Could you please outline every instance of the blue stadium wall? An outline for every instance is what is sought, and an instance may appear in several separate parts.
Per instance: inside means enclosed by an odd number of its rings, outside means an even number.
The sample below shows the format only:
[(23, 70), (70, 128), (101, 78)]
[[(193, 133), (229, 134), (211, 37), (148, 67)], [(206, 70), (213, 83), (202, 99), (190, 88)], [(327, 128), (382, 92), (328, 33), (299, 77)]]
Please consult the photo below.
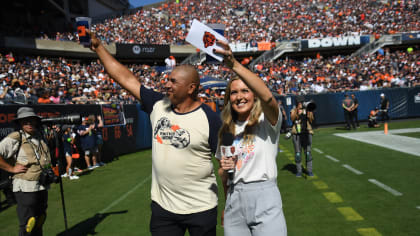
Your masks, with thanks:
[[(366, 121), (371, 110), (380, 105), (380, 94), (383, 92), (390, 102), (389, 114), (391, 119), (400, 119), (420, 117), (420, 86), (411, 88), (397, 88), (378, 90), (374, 90), (336, 93), (305, 95), (305, 101), (313, 100), (317, 106), (315, 113), (315, 121), (317, 125), (322, 125), (342, 123), (345, 123), (344, 112), (342, 106), (342, 102), (346, 93), (355, 95), (359, 102), (358, 117), (359, 121)], [(296, 104), (295, 96), (284, 96), (280, 98), (285, 107), (288, 118), (288, 124), (291, 125), (290, 115), (290, 111)], [(287, 99), (291, 99), (291, 103), (287, 104)]]

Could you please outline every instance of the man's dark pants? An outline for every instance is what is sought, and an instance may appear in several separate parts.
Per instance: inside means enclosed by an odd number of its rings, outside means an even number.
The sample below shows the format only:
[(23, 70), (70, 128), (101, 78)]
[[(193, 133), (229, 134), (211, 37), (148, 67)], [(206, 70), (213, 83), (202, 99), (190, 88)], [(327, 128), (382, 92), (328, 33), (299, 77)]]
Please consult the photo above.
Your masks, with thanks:
[(356, 125), (357, 127), (361, 126), (359, 125), (358, 116), (358, 110), (357, 109), (353, 111), (352, 110), (352, 115)]
[(152, 211), (152, 215), (150, 225), (150, 231), (152, 234), (152, 236), (165, 236), (169, 235), (174, 236), (184, 236), (187, 228), (190, 236), (216, 236), (217, 214), (217, 207), (206, 211), (190, 214), (175, 214), (168, 211), (164, 209), (158, 204), (152, 200), (151, 207)]
[[(42, 191), (34, 192), (15, 192), (15, 196), (17, 203), (17, 213), (19, 221), (19, 236), (25, 236), (29, 235), (34, 236), (42, 236), (42, 224), (45, 219), (48, 199), (48, 193), (46, 189)], [(30, 234), (26, 232), (26, 226), (28, 221), (31, 217), (35, 217), (35, 226)]]
[(347, 127), (348, 129), (355, 128), (355, 126), (353, 118), (352, 112), (350, 112), (346, 110), (345, 109), (344, 114), (347, 125)]

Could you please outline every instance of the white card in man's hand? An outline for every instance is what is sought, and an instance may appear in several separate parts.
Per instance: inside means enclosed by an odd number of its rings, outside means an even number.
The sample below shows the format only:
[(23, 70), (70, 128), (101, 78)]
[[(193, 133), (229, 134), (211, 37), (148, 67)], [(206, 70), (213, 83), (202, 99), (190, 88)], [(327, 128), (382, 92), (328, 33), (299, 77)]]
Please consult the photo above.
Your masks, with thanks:
[(220, 46), (216, 45), (216, 39), (221, 41), (228, 42), (226, 38), (209, 27), (195, 19), (194, 19), (190, 30), (187, 36), (186, 41), (213, 57), (219, 61), (224, 60), (222, 55), (213, 53), (213, 49), (222, 49)]

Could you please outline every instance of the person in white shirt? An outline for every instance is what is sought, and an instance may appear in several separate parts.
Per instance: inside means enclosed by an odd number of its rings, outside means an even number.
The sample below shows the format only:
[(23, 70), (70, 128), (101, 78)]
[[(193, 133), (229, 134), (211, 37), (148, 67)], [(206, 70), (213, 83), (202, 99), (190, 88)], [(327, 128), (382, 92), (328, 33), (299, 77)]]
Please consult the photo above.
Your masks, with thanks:
[[(224, 107), (222, 111), (222, 126), (219, 132), (219, 143), (215, 158), (221, 159), (221, 167), (218, 172), (222, 176), (226, 198), (224, 217), (224, 232), (225, 236), (278, 235), (287, 235), (287, 229), (282, 207), (281, 195), (277, 185), (277, 169), (276, 160), (282, 117), (276, 100), (268, 88), (258, 76), (239, 63), (233, 56), (231, 49), (227, 43), (218, 41), (224, 49), (216, 49), (215, 53), (223, 54), (225, 64), (238, 75), (229, 81), (224, 98)], [(222, 143), (225, 136), (233, 136), (233, 141), (231, 145), (236, 151), (234, 156), (229, 158), (225, 149), (226, 145)], [(228, 171), (233, 169), (234, 173), (229, 176)]]

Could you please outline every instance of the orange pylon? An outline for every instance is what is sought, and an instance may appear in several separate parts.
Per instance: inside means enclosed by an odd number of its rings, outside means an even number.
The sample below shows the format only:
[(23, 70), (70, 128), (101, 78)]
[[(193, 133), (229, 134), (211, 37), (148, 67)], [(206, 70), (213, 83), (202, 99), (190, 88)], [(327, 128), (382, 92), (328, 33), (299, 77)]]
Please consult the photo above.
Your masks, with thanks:
[(388, 134), (388, 124), (386, 121), (384, 124), (384, 134)]

